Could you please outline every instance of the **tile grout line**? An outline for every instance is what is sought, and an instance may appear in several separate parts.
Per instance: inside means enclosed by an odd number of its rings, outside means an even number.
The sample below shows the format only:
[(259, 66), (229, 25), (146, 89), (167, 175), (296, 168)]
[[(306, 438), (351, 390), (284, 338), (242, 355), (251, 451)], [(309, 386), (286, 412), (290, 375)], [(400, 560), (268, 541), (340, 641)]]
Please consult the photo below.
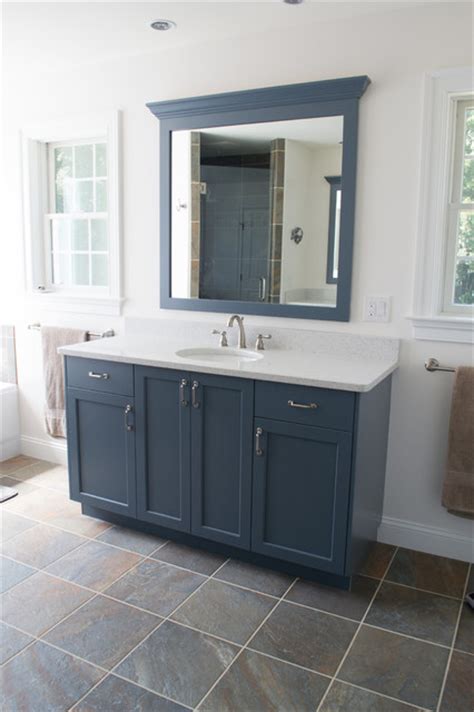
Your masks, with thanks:
[(457, 621), (453, 635), (452, 644), (448, 655), (445, 672), (443, 678), (439, 694), (438, 702), (436, 706), (436, 712), (440, 712), (442, 702), (445, 690), (450, 667), (455, 648), (455, 644), (459, 628), (464, 605), (464, 598), (466, 594), (469, 581), (472, 564), (470, 564), (467, 571), (465, 583), (464, 582), (463, 596), (458, 613)]
[(321, 699), (315, 711), (315, 712), (319, 712), (322, 710), (322, 706), (334, 684), (339, 673), (344, 663), (350, 652), (374, 601), (383, 583), (391, 565), (398, 551), (398, 547), (396, 547), (389, 561), (382, 577), (379, 582), (362, 618), (361, 619), (357, 628), (347, 649), (342, 657), (340, 662), (336, 669), (331, 681)]
[[(72, 707), (68, 708), (69, 711), (80, 702), (94, 689), (111, 674), (112, 671), (96, 663), (93, 663), (75, 653), (65, 650), (57, 645), (36, 636), (30, 636), (34, 638), (28, 645), (4, 663), (1, 667), (5, 666), (35, 644), (40, 643), (56, 650), (104, 673), (102, 676), (81, 698), (74, 702)], [(162, 698), (178, 704), (176, 700), (156, 692), (144, 686), (133, 683), (137, 686)], [(21, 629), (7, 623), (7, 625), (22, 633)], [(114, 676), (127, 682), (131, 682), (121, 676), (114, 674)], [(43, 634), (47, 634), (50, 629)], [(193, 709), (184, 705), (188, 709)], [(182, 705), (183, 703), (178, 703)]]
[[(460, 623), (460, 619), (463, 611), (463, 600), (453, 596), (411, 586), (394, 581), (390, 581), (387, 577), (390, 566), (398, 550), (398, 546), (393, 554), (382, 578), (379, 583), (362, 619), (347, 650), (330, 683), (317, 708), (319, 710), (329, 691), (336, 680), (339, 671), (350, 650), (353, 646), (355, 639), (363, 624), (370, 627), (399, 635), (429, 644), (449, 649), (449, 655), (447, 663), (443, 683), (439, 695), (437, 711), (441, 703), (452, 657), (455, 649), (455, 643)], [(422, 591), (428, 594), (444, 597), (453, 600), (460, 601), (460, 606), (456, 624), (451, 645), (447, 646), (419, 638), (369, 624), (365, 622), (367, 616), (375, 598), (384, 582), (414, 590)], [(70, 554), (77, 551), (90, 541), (97, 541), (107, 546), (140, 556), (141, 560), (128, 569), (109, 585), (112, 586), (121, 579), (146, 560), (150, 560), (196, 574), (203, 575), (190, 569), (158, 559), (152, 557), (170, 542), (166, 541), (146, 555), (100, 540), (99, 536), (102, 536), (112, 529), (117, 527), (122, 528), (121, 525), (117, 525), (110, 523), (109, 527), (93, 536), (81, 534), (41, 520), (36, 520), (22, 513), (18, 513), (11, 509), (5, 509), (5, 511), (24, 519), (33, 523), (32, 530), (38, 525), (48, 526), (55, 529), (81, 537), (85, 540), (71, 551), (67, 552), (48, 564), (49, 566)], [(276, 609), (295, 584), (298, 579), (295, 579), (284, 594), (279, 598), (272, 595), (231, 582), (216, 578), (218, 582), (246, 590), (260, 595), (264, 595), (270, 598), (276, 599), (275, 605), (267, 615), (260, 625), (249, 638), (243, 647), (236, 643), (187, 625), (173, 620), (171, 622), (196, 631), (202, 634), (217, 638), (237, 647), (242, 647), (234, 659), (198, 704), (200, 706), (218, 683), (245, 649), (253, 650), (250, 646), (251, 641), (269, 617)], [(149, 614), (161, 617), (157, 614), (108, 595), (103, 592), (98, 592), (83, 586), (74, 582), (68, 582), (92, 592), (94, 595), (56, 624), (45, 631), (42, 635), (46, 635), (53, 629), (76, 612), (85, 605), (101, 595), (105, 597)], [(205, 579), (196, 590), (189, 595), (184, 601), (158, 624), (136, 647), (142, 643), (167, 620), (168, 620), (201, 588), (212, 578), (213, 578), (230, 559), (228, 559), (210, 576), (204, 575)], [(83, 661), (89, 665), (95, 666), (106, 673), (84, 696), (85, 697), (109, 675), (113, 675), (118, 678), (126, 680), (128, 679), (111, 672), (133, 652), (133, 648), (124, 658), (116, 664), (112, 670), (108, 670), (75, 655), (66, 650), (64, 652)], [(36, 642), (40, 641), (57, 649), (62, 651), (62, 649), (39, 638), (8, 624), (13, 628), (26, 633), (33, 638), (32, 642), (4, 663), (4, 665), (8, 663), (18, 655), (24, 652)], [(345, 619), (353, 622), (355, 620), (333, 613), (295, 602), (286, 600), (285, 602), (313, 610), (319, 611), (327, 615), (331, 615)], [(330, 677), (318, 672), (264, 653), (260, 654), (284, 663), (289, 664), (314, 673), (324, 677)], [(43, 572), (52, 577), (67, 582), (67, 580), (49, 573), (44, 569), (33, 567), (29, 564), (24, 564), (33, 568), (38, 572)], [(400, 702), (400, 700), (372, 690), (367, 690), (373, 694)], [(34, 485), (34, 486), (61, 494), (65, 494), (62, 491), (40, 485)], [(467, 588), (469, 577), (470, 567), (468, 565), (468, 569), (464, 586), (464, 594)], [(344, 684), (364, 690), (368, 689), (348, 682), (340, 681)], [(6, 543), (13, 540), (25, 532), (20, 532), (4, 542)], [(152, 690), (150, 692), (166, 699), (171, 699)], [(139, 687), (146, 690), (147, 688), (134, 682)], [(404, 701), (404, 704), (415, 707), (416, 706)], [(74, 708), (83, 698), (77, 701), (73, 705)], [(18, 479), (11, 475), (1, 475), (11, 477), (11, 479)], [(28, 483), (28, 480), (19, 480), (20, 483), (24, 482)], [(17, 559), (6, 556), (14, 561)], [(13, 590), (14, 586), (8, 590)], [(473, 655), (466, 651), (468, 655)], [(368, 576), (367, 578), (376, 578)], [(417, 709), (421, 709), (418, 705)]]
[[(107, 546), (121, 550), (127, 553), (133, 553), (142, 558), (137, 562), (124, 572), (108, 586), (103, 590), (99, 591), (83, 584), (63, 578), (57, 574), (48, 571), (48, 567), (70, 554), (74, 553), (87, 544), (87, 540), (71, 551), (63, 555), (42, 569), (20, 561), (4, 554), (2, 555), (6, 558), (34, 569), (35, 573), (42, 573), (59, 581), (71, 584), (94, 594), (90, 600), (99, 595), (115, 602), (123, 604), (142, 612), (157, 616), (164, 619), (172, 616), (188, 599), (186, 598), (179, 606), (166, 616), (121, 599), (107, 593), (107, 590), (113, 586), (120, 580), (135, 569), (148, 560), (158, 564), (161, 564), (182, 570), (195, 575), (205, 577), (206, 581), (202, 582), (198, 588), (189, 595), (193, 595), (211, 577), (218, 583), (235, 587), (255, 594), (273, 599), (277, 602), (281, 600), (291, 605), (318, 612), (325, 615), (337, 618), (353, 623), (360, 624), (359, 620), (329, 611), (286, 599), (281, 599), (273, 595), (220, 579), (214, 578), (214, 574), (208, 575), (154, 558), (151, 556), (165, 546), (168, 542), (162, 544), (149, 555), (145, 556), (136, 553), (122, 548), (107, 544)], [(399, 636), (445, 649), (450, 649), (451, 646), (390, 629), (370, 623), (363, 622), (365, 625), (373, 629), (394, 634)], [(203, 631), (193, 626), (177, 621), (173, 620), (173, 622), (185, 627), (240, 647), (240, 644), (209, 632)], [(23, 579), (10, 588), (5, 593), (9, 592), (28, 579)], [(227, 559), (216, 571), (216, 573), (231, 559)], [(379, 585), (375, 592), (374, 596), (378, 593)], [(372, 599), (367, 606), (371, 607)], [(452, 599), (448, 597), (452, 600), (460, 601), (460, 599)], [(60, 623), (66, 619), (61, 619)], [(468, 652), (466, 654), (474, 655)], [(65, 617), (68, 618), (70, 614)]]
[[(169, 621), (171, 616), (193, 597), (212, 577), (231, 559), (227, 558), (210, 576), (205, 577), (204, 581), (171, 612), (167, 616), (162, 618), (156, 627), (152, 630), (136, 645), (119, 661), (113, 666), (109, 672), (119, 678), (137, 685), (136, 681), (130, 679), (123, 676), (116, 672), (116, 669), (131, 655), (167, 621)], [(184, 704), (176, 700), (170, 698), (166, 698), (178, 704)], [(150, 689), (149, 691), (159, 695), (160, 694)], [(80, 701), (77, 701), (73, 704), (77, 705)], [(189, 705), (184, 705), (190, 709), (193, 709), (187, 706)], [(92, 691), (93, 687), (87, 694)], [(175, 621), (171, 621), (170, 622), (175, 623)], [(198, 631), (202, 634), (202, 631)]]
[(198, 703), (194, 709), (198, 711), (202, 704), (217, 686), (220, 681), (228, 672), (236, 662), (243, 652), (247, 649), (250, 643), (284, 599), (284, 598), (298, 581), (300, 577), (295, 577), (288, 587), (253, 632), (231, 662), (218, 677)]

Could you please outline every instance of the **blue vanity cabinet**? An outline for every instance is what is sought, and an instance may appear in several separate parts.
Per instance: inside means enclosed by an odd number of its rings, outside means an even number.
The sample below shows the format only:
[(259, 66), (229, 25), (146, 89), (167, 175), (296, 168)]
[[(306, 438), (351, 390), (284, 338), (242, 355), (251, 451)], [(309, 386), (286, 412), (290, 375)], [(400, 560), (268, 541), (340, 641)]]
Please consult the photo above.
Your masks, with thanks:
[(68, 387), (67, 393), (68, 454), (69, 464), (70, 494), (71, 498), (83, 504), (130, 517), (136, 517), (135, 456), (134, 399), (129, 396), (92, 390)]
[(331, 573), (342, 574), (344, 569), (348, 522), (348, 509), (351, 474), (352, 433), (297, 423), (273, 420), (256, 417), (255, 422), (255, 444), (253, 490), (252, 551)]
[(137, 513), (139, 519), (176, 530), (189, 532), (191, 525), (190, 496), (190, 399), (189, 374), (172, 370), (149, 367), (135, 366), (135, 377), (137, 440), (136, 448), (137, 462)]
[(254, 384), (252, 380), (201, 374), (191, 374), (191, 449), (192, 497), (191, 532), (200, 537), (246, 549), (250, 547), (251, 490), (252, 464), (252, 433)]

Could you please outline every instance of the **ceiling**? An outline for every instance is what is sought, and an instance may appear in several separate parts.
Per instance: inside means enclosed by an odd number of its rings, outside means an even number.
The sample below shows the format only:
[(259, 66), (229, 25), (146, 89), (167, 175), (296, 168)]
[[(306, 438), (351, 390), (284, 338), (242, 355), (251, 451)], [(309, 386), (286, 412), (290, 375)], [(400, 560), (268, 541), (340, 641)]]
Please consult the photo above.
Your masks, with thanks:
[(222, 154), (241, 154), (244, 150), (253, 150), (257, 152), (262, 148), (267, 151), (269, 146), (269, 142), (278, 138), (283, 138), (302, 142), (309, 147), (339, 145), (343, 136), (343, 116), (338, 116), (284, 121), (279, 121), (204, 129), (200, 132), (204, 134), (205, 144), (209, 150), (213, 148), (212, 154), (216, 154), (216, 149)]
[[(415, 0), (352, 2), (306, 0), (300, 5), (288, 5), (279, 0), (243, 0), (236, 2), (229, 0), (204, 1), (200, 0), (170, 0), (166, 2), (2, 2), (3, 37), (3, 57), (9, 67), (14, 66), (16, 70), (27, 69), (34, 59), (36, 69), (53, 71), (83, 64), (93, 63), (116, 57), (159, 51), (188, 44), (275, 30), (311, 23), (320, 23), (382, 13), (427, 4)], [(149, 27), (151, 21), (162, 17), (174, 20), (178, 25), (177, 29), (158, 33)]]

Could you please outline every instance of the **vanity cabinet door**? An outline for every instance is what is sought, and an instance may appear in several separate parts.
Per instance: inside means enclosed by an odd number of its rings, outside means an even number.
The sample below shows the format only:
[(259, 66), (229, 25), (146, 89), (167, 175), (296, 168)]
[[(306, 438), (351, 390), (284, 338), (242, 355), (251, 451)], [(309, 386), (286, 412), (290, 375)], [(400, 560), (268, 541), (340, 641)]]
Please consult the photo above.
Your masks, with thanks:
[(135, 367), (135, 387), (137, 411), (137, 504), (138, 518), (176, 530), (190, 532), (190, 405), (189, 374), (172, 370), (146, 367)]
[(191, 417), (192, 533), (205, 538), (246, 549), (250, 547), (251, 492), (253, 403), (254, 383), (250, 380), (200, 374), (193, 374), (191, 378), (192, 400)]
[(68, 457), (69, 461), (70, 493), (71, 498), (84, 504), (132, 517), (136, 517), (135, 447), (134, 402), (132, 397), (73, 388), (67, 388)]
[(348, 518), (352, 439), (351, 433), (323, 428), (257, 418), (254, 422), (254, 455), (252, 545), (253, 551), (333, 573), (343, 574), (344, 568)]

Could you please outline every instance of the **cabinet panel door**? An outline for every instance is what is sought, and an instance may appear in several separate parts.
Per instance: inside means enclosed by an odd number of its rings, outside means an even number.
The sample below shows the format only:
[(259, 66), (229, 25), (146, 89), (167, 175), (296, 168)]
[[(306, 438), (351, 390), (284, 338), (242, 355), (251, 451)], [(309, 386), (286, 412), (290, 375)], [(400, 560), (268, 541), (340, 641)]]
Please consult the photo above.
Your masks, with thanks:
[(136, 517), (135, 440), (134, 425), (133, 398), (81, 389), (67, 388), (68, 457), (69, 461), (70, 493), (72, 499), (88, 505), (133, 517)]
[(141, 519), (174, 529), (184, 531), (190, 531), (190, 418), (188, 374), (165, 369), (142, 367), (135, 367), (135, 386), (137, 410), (137, 504), (138, 515)]
[(194, 389), (193, 403), (191, 408), (192, 438), (192, 532), (197, 535), (220, 542), (247, 549), (250, 545), (250, 533), (253, 397), (254, 385), (252, 380), (231, 378), (201, 374), (193, 374), (190, 379)]
[(351, 464), (352, 435), (346, 432), (257, 418), (255, 422), (255, 442), (253, 496), (252, 550), (264, 554), (335, 573), (343, 573), (345, 557)]

